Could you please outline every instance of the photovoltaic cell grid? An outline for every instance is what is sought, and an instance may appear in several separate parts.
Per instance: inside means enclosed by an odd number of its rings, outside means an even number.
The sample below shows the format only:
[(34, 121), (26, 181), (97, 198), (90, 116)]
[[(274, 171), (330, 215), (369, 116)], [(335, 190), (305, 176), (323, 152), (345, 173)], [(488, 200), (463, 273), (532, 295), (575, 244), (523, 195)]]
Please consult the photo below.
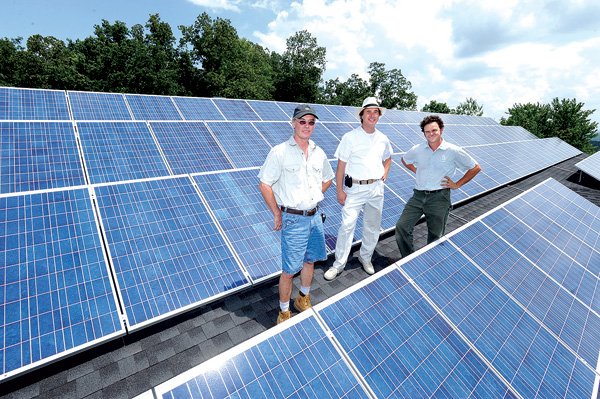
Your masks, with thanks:
[(175, 175), (179, 174), (232, 169), (233, 166), (229, 159), (203, 122), (150, 122), (151, 128), (166, 158), (171, 169)]
[(194, 121), (215, 120), (224, 120), (225, 118), (209, 98), (178, 97), (171, 97), (186, 120)]
[(114, 93), (81, 92), (75, 91), (69, 91), (68, 94), (74, 120), (130, 120), (132, 119), (123, 95)]
[(272, 147), (281, 143), (289, 139), (293, 134), (293, 130), (290, 122), (252, 122), (253, 126), (256, 128), (269, 144)]
[(255, 345), (239, 353), (232, 351), (201, 365), (182, 378), (166, 382), (156, 389), (156, 394), (163, 399), (191, 399), (232, 397), (245, 398), (344, 398), (369, 398), (330, 340), (319, 326), (314, 317), (307, 317), (292, 324), (280, 333), (264, 339)]
[(94, 184), (166, 176), (171, 174), (145, 122), (78, 122), (78, 128), (90, 182)]
[(181, 120), (182, 118), (170, 97), (164, 96), (125, 94), (126, 100), (134, 116), (134, 120), (165, 120), (170, 121), (177, 120)]
[(282, 121), (291, 120), (291, 114), (287, 114), (278, 106), (276, 102), (266, 101), (250, 100), (246, 100), (255, 113), (259, 115), (260, 119), (264, 121)]
[(215, 104), (218, 108), (223, 114), (227, 120), (232, 121), (256, 121), (261, 119), (255, 111), (251, 108), (245, 100), (224, 99), (220, 98), (214, 98), (213, 100)]
[(41, 192), (31, 194), (0, 197), (0, 343), (0, 377), (5, 378), (90, 346), (124, 333), (121, 323), (114, 292), (112, 287), (89, 191), (85, 188), (61, 191)]
[(83, 170), (72, 124), (68, 122), (0, 122), (0, 193), (20, 192), (81, 185), (85, 183)]
[(575, 165), (578, 169), (591, 176), (595, 179), (600, 181), (600, 152), (596, 152), (596, 153), (590, 156), (579, 162)]
[(325, 323), (378, 398), (398, 397), (403, 398), (429, 397), (452, 398), (510, 398), (517, 397), (461, 337), (420, 294), (397, 269), (392, 269), (377, 279), (323, 308), (319, 304), (317, 313), (324, 319)]
[(117, 277), (119, 294), (126, 312), (128, 325), (135, 328), (183, 311), (249, 284), (188, 177), (179, 177), (100, 186), (95, 187), (98, 205), (114, 271)]
[(250, 276), (253, 282), (281, 273), (280, 231), (273, 231), (274, 223), (273, 215), (266, 205), (258, 188), (258, 169), (244, 170), (213, 174), (196, 175), (193, 177), (213, 214), (223, 230)]
[(250, 122), (207, 122), (208, 127), (216, 137), (231, 160), (236, 168), (254, 167), (262, 165), (271, 148), (267, 142), (258, 132)]
[(20, 89), (4, 87), (0, 87), (0, 120), (70, 120), (65, 92), (54, 90)]

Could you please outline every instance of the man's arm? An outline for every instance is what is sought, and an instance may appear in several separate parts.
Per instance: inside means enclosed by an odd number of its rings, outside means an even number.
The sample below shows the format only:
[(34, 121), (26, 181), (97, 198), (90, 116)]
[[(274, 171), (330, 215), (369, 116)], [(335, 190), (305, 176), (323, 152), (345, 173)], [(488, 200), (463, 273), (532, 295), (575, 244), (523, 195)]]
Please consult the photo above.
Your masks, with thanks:
[(272, 212), (274, 216), (274, 230), (280, 230), (282, 226), (282, 220), (281, 211), (277, 203), (271, 186), (263, 182), (260, 181), (259, 188), (264, 199), (268, 207)]
[(476, 176), (481, 170), (480, 164), (476, 164), (473, 168), (469, 169), (457, 182), (453, 182), (451, 178), (446, 175), (442, 181), (442, 187), (453, 189), (457, 189), (464, 185)]
[(387, 179), (391, 165), (391, 157), (390, 157), (383, 161), (384, 171), (384, 173), (381, 179), (384, 181)]
[(404, 160), (404, 158), (401, 158), (401, 160), (404, 166), (410, 170), (414, 173), (416, 174), (416, 170), (417, 170), (414, 164), (407, 164)]
[(330, 179), (327, 181), (322, 182), (322, 192), (325, 193), (325, 192), (331, 185), (333, 181), (333, 179)]
[(338, 202), (342, 205), (344, 205), (347, 195), (344, 190), (344, 180), (345, 174), (346, 162), (342, 161), (338, 159), (336, 171), (336, 194)]

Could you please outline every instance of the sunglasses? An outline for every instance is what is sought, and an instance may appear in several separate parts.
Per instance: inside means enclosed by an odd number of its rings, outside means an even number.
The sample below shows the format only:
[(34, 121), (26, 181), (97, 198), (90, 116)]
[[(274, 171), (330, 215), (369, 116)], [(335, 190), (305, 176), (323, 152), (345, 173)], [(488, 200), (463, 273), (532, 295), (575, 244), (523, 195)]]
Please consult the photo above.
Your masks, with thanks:
[(298, 123), (303, 126), (307, 124), (311, 126), (314, 126), (316, 122), (315, 120), (307, 121), (303, 119), (297, 119)]

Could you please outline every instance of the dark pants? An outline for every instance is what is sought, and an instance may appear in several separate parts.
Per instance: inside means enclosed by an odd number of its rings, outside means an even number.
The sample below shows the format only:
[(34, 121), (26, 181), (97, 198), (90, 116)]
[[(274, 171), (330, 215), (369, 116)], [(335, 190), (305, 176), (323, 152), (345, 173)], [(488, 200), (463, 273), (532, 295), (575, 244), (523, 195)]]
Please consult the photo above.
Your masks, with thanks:
[(413, 234), (414, 226), (424, 214), (428, 229), (428, 243), (431, 243), (444, 235), (447, 218), (451, 208), (450, 189), (443, 189), (436, 191), (430, 192), (415, 190), (413, 195), (409, 200), (396, 224), (395, 235), (396, 241), (403, 258), (404, 257), (414, 252), (413, 239)]

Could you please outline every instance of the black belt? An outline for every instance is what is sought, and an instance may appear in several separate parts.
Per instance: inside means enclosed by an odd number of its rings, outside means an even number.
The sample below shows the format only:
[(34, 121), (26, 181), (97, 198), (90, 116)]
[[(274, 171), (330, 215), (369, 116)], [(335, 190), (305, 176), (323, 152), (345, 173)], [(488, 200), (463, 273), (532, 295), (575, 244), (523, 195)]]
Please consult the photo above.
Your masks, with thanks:
[(368, 179), (364, 180), (354, 179), (353, 177), (352, 182), (355, 184), (363, 185), (367, 184), (371, 184), (375, 182), (381, 180), (379, 179)]
[(443, 189), (431, 190), (419, 190), (415, 189), (415, 191), (417, 191), (421, 193), (427, 194), (431, 194), (436, 193), (442, 191), (449, 190), (449, 188), (441, 188)]
[(308, 210), (300, 210), (292, 208), (281, 206), (280, 207), (281, 211), (292, 214), (306, 216), (311, 216), (315, 215), (318, 209), (318, 206), (312, 209)]

